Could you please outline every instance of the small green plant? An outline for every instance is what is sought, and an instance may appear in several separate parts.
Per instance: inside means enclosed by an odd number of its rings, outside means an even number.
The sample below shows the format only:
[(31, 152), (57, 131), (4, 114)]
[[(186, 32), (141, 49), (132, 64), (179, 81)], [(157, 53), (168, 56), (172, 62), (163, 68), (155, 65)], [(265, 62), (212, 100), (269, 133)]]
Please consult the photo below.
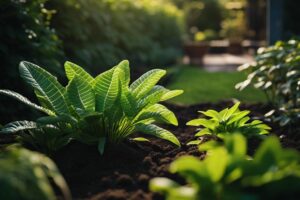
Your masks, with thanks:
[(9, 95), (32, 107), (49, 115), (49, 116), (39, 118), (36, 122), (21, 121), (13, 122), (7, 125), (2, 129), (2, 133), (11, 133), (29, 131), (29, 134), (25, 134), (27, 140), (31, 141), (31, 144), (47, 147), (51, 151), (56, 150), (66, 144), (72, 139), (76, 139), (87, 144), (98, 144), (99, 152), (103, 153), (106, 142), (118, 144), (135, 132), (141, 132), (167, 140), (180, 147), (178, 139), (170, 132), (153, 124), (155, 122), (177, 125), (178, 123), (174, 113), (158, 102), (167, 100), (181, 94), (183, 90), (169, 90), (156, 84), (166, 72), (166, 70), (154, 69), (146, 73), (134, 82), (130, 84), (130, 71), (128, 61), (123, 61), (111, 69), (100, 74), (95, 79), (80, 67), (70, 62), (65, 62), (65, 67), (66, 75), (69, 81), (68, 85), (64, 87), (60, 84), (54, 76), (38, 66), (28, 62), (21, 62), (20, 67), (20, 72), (21, 76), (27, 83), (33, 87), (41, 106), (34, 104), (20, 94), (7, 90), (0, 90), (0, 94)]
[(206, 150), (207, 154), (206, 158), (202, 161), (195, 157), (191, 156), (184, 156), (177, 159), (171, 165), (169, 170), (173, 173), (177, 173), (186, 179), (187, 185), (181, 185), (167, 178), (155, 178), (150, 181), (150, 188), (152, 191), (159, 192), (165, 195), (167, 200), (187, 200), (210, 199), (218, 199), (222, 200), (239, 199), (294, 199), (299, 196), (300, 176), (300, 157), (299, 153), (293, 150), (286, 150), (281, 147), (279, 141), (276, 137), (269, 137), (262, 143), (252, 158), (246, 154), (247, 150), (246, 138), (240, 134), (227, 135), (224, 139), (224, 143), (221, 144), (215, 141), (211, 141), (204, 145), (198, 147), (201, 151)]
[(238, 67), (240, 71), (245, 71), (248, 75), (246, 80), (236, 85), (236, 89), (242, 90), (250, 85), (262, 90), (266, 95), (269, 102), (273, 105), (274, 109), (272, 112), (268, 113), (268, 117), (272, 116), (272, 119), (279, 122), (281, 126), (296, 124), (298, 123), (300, 118), (299, 114), (300, 90), (299, 84), (300, 74), (300, 45), (299, 41), (293, 40), (286, 42), (278, 42), (273, 46), (265, 48), (261, 48), (258, 50), (255, 62)]
[[(249, 122), (250, 118), (248, 115), (251, 112), (247, 110), (241, 112), (239, 109), (240, 101), (230, 108), (227, 108), (219, 112), (213, 110), (199, 111), (204, 115), (210, 119), (201, 118), (192, 120), (187, 123), (187, 125), (194, 126), (201, 126), (200, 130), (194, 135), (198, 137), (205, 135), (210, 135), (221, 138), (224, 138), (225, 135), (232, 134), (236, 132), (239, 132), (248, 137), (257, 136), (261, 135), (268, 134), (270, 127), (263, 123), (259, 120), (254, 120), (251, 122)], [(189, 143), (190, 144), (199, 144), (201, 140), (196, 140)]]
[(0, 199), (18, 200), (22, 199), (23, 200), (52, 200), (57, 199), (54, 188), (52, 186), (53, 182), (56, 186), (56, 189), (60, 189), (63, 195), (65, 200), (70, 200), (71, 198), (70, 192), (66, 183), (54, 163), (50, 159), (45, 156), (41, 154), (24, 149), (15, 147), (9, 147), (9, 149), (1, 150), (0, 155), (0, 189)]

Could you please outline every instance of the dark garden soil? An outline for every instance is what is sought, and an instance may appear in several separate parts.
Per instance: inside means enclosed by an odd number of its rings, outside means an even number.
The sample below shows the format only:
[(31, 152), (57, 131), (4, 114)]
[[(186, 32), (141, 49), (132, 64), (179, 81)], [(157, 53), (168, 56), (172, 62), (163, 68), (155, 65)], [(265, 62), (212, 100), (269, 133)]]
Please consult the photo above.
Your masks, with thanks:
[[(128, 141), (123, 144), (114, 147), (108, 146), (104, 155), (100, 156), (96, 148), (92, 146), (88, 146), (75, 142), (70, 144), (55, 155), (54, 159), (68, 183), (74, 198), (75, 199), (123, 200), (134, 200), (163, 199), (160, 195), (149, 192), (148, 187), (148, 183), (151, 178), (159, 176), (170, 177), (183, 184), (183, 180), (178, 176), (168, 173), (168, 167), (171, 162), (180, 156), (185, 155), (193, 155), (202, 158), (206, 155), (199, 153), (196, 146), (190, 146), (184, 145), (189, 141), (194, 139), (195, 128), (185, 126), (186, 122), (197, 117), (197, 111), (211, 109), (220, 110), (233, 104), (230, 102), (223, 102), (216, 104), (203, 104), (187, 107), (168, 105), (169, 108), (175, 112), (180, 123), (179, 127), (166, 127), (174, 133), (182, 143), (182, 148), (177, 148), (164, 141), (153, 138), (150, 143), (146, 142), (138, 142)], [(279, 128), (273, 124), (269, 124), (273, 129), (273, 133), (277, 134), (281, 139), (283, 146), (290, 147), (300, 150), (300, 137), (294, 137), (295, 134), (286, 134), (283, 128)], [(269, 109), (269, 107), (261, 104), (254, 104), (252, 105), (242, 105), (240, 109), (249, 109), (254, 117), (261, 118)], [(258, 140), (251, 140), (249, 143), (250, 152), (253, 153), (259, 142)], [(292, 132), (295, 132), (300, 127), (293, 127)]]

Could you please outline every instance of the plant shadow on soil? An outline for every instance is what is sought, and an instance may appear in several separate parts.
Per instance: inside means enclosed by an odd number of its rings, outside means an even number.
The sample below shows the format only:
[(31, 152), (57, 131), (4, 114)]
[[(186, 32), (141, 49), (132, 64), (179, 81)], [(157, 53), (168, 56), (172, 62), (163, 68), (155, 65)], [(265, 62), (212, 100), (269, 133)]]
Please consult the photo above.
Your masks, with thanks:
[[(55, 154), (53, 158), (61, 171), (67, 182), (75, 199), (124, 200), (138, 200), (142, 199), (147, 200), (153, 199), (157, 200), (164, 199), (160, 195), (150, 192), (148, 188), (148, 183), (151, 178), (162, 176), (171, 178), (182, 184), (185, 181), (178, 176), (168, 172), (169, 164), (177, 158), (183, 155), (193, 155), (203, 159), (205, 154), (199, 152), (196, 146), (188, 146), (185, 144), (194, 138), (195, 127), (189, 127), (185, 126), (186, 122), (199, 116), (196, 111), (211, 109), (221, 110), (234, 104), (230, 100), (215, 104), (202, 104), (186, 107), (171, 105), (166, 105), (177, 115), (179, 123), (179, 127), (165, 126), (176, 135), (182, 144), (180, 149), (160, 139), (151, 138), (151, 142), (141, 142), (127, 141), (122, 144), (107, 148), (102, 156), (98, 152), (96, 146), (88, 146), (77, 142), (73, 142)], [(273, 124), (269, 124), (277, 135), (280, 136), (284, 147), (291, 147), (300, 150), (300, 137), (296, 138), (289, 135), (282, 136), (284, 129), (278, 127)], [(271, 108), (263, 104), (242, 104), (240, 110), (249, 109), (253, 117), (260, 118)], [(253, 154), (259, 143), (259, 140), (249, 140), (249, 154)]]

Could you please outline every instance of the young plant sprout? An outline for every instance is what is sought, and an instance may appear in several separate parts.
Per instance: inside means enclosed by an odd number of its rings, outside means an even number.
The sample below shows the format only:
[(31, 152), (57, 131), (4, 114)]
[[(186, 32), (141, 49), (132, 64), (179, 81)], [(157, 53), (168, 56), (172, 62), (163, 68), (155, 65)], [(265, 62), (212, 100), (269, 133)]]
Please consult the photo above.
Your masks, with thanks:
[[(48, 129), (58, 134), (51, 133), (52, 141), (48, 147), (53, 150), (66, 144), (72, 138), (87, 144), (98, 144), (98, 149), (101, 155), (104, 151), (105, 144), (110, 143), (117, 144), (121, 142), (132, 134), (140, 132), (167, 140), (175, 145), (180, 146), (178, 139), (170, 132), (154, 124), (154, 122), (178, 125), (177, 119), (173, 112), (160, 103), (181, 94), (183, 90), (169, 90), (160, 85), (156, 85), (159, 80), (166, 74), (166, 70), (156, 69), (150, 70), (135, 81), (130, 84), (130, 75), (129, 62), (125, 60), (111, 69), (100, 74), (94, 78), (79, 66), (70, 62), (65, 62), (65, 71), (69, 82), (67, 86), (63, 87), (54, 76), (37, 65), (27, 62), (21, 62), (20, 67), (20, 75), (34, 90), (40, 105), (33, 103), (26, 98), (19, 94), (8, 90), (0, 90), (0, 93), (13, 97), (37, 110), (41, 111), (47, 114), (48, 116), (37, 119), (36, 122), (20, 121), (11, 123), (5, 126), (2, 130), (3, 133), (11, 133), (28, 131), (35, 136), (37, 132), (44, 133), (39, 135), (49, 135)], [(33, 143), (37, 143), (36, 137), (31, 137)], [(148, 140), (139, 136), (136, 140)], [(46, 142), (43, 139), (38, 141)]]
[[(234, 133), (239, 132), (247, 137), (258, 136), (268, 134), (271, 128), (259, 120), (254, 120), (251, 122), (249, 122), (250, 118), (248, 115), (251, 112), (247, 110), (241, 112), (239, 109), (240, 101), (230, 108), (227, 108), (219, 112), (214, 110), (198, 111), (210, 119), (203, 118), (195, 119), (188, 122), (187, 125), (192, 126), (200, 126), (199, 130), (195, 136), (200, 137), (204, 135), (212, 135), (216, 137), (223, 138), (225, 135)], [(190, 144), (199, 144), (201, 140), (196, 140), (189, 143)]]

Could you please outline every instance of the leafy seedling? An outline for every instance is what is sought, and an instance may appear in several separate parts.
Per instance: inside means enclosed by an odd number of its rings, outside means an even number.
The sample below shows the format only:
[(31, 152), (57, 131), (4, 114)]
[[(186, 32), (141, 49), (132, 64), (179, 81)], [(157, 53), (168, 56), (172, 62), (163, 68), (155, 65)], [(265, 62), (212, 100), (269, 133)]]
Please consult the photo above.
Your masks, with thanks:
[[(199, 130), (195, 136), (200, 137), (204, 135), (211, 135), (217, 138), (224, 138), (225, 135), (231, 134), (239, 132), (247, 137), (258, 136), (265, 135), (263, 134), (268, 134), (271, 128), (259, 120), (254, 120), (250, 123), (250, 117), (247, 115), (251, 112), (246, 110), (241, 112), (239, 109), (240, 101), (230, 108), (227, 108), (219, 112), (214, 110), (198, 111), (209, 119), (203, 118), (195, 119), (188, 122), (187, 121), (187, 125), (192, 126), (200, 126)], [(190, 144), (199, 144), (201, 140), (196, 140), (189, 143)]]

